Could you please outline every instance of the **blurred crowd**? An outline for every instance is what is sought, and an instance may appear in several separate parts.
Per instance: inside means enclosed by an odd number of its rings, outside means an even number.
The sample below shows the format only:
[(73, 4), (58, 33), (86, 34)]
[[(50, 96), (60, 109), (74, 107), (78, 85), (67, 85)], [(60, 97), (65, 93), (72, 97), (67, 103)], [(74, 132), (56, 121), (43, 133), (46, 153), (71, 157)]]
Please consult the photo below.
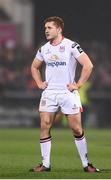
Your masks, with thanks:
[(19, 47), (17, 48), (10, 42), (8, 42), (8, 43), (1, 47), (0, 48), (0, 91), (2, 95), (6, 92), (4, 91), (16, 91), (16, 92), (20, 90), (25, 91), (30, 90), (28, 91), (35, 89), (35, 83), (32, 79), (30, 69), (31, 64), (33, 56), (32, 49), (28, 48), (23, 48)]
[(104, 43), (93, 42), (88, 44), (87, 45), (88, 53), (94, 65), (94, 67), (92, 77), (92, 89), (93, 87), (94, 91), (97, 91), (101, 92), (102, 91), (107, 92), (109, 91), (110, 93), (111, 87), (111, 66), (110, 62), (111, 54), (111, 48), (108, 44)]
[[(110, 128), (111, 126), (111, 65), (110, 61), (111, 55), (111, 48), (109, 44), (104, 43), (93, 42), (89, 44), (85, 44), (86, 50), (88, 53), (94, 65), (94, 67), (92, 75), (90, 80), (91, 86), (89, 92), (89, 97), (92, 107), (90, 107), (90, 112), (91, 110), (95, 113), (96, 117), (96, 123), (97, 127), (99, 127)], [(94, 120), (94, 117), (93, 118)]]

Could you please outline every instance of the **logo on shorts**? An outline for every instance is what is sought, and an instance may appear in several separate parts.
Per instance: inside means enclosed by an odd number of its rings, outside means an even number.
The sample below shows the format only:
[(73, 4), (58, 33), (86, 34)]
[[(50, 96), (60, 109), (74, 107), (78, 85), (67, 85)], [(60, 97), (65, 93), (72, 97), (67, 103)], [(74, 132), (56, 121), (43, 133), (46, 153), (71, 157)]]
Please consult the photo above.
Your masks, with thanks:
[(72, 109), (76, 109), (77, 107), (75, 103), (72, 108)]
[(46, 104), (46, 100), (42, 100), (41, 102), (41, 106), (45, 106)]

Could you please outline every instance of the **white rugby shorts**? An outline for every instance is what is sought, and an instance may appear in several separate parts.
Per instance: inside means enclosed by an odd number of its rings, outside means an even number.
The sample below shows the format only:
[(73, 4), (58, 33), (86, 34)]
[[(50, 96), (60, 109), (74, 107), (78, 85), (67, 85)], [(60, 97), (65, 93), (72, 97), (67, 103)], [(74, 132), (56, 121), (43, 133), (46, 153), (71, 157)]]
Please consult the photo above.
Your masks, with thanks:
[(82, 112), (82, 107), (79, 94), (77, 90), (75, 90), (72, 92), (71, 92), (68, 90), (44, 90), (42, 93), (42, 94), (39, 106), (39, 111), (42, 112), (57, 112), (59, 108), (64, 114), (78, 114), (76, 113)]

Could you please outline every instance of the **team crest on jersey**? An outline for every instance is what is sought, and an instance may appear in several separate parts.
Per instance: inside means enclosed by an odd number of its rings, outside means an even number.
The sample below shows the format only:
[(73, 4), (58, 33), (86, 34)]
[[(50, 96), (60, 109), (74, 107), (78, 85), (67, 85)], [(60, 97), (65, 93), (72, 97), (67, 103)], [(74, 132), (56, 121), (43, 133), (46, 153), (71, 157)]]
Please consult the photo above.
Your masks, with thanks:
[(65, 46), (60, 46), (59, 50), (60, 52), (64, 52), (65, 50)]
[(54, 54), (55, 55), (52, 55), (49, 59), (49, 60), (54, 61), (60, 60), (59, 59), (59, 57), (58, 56)]

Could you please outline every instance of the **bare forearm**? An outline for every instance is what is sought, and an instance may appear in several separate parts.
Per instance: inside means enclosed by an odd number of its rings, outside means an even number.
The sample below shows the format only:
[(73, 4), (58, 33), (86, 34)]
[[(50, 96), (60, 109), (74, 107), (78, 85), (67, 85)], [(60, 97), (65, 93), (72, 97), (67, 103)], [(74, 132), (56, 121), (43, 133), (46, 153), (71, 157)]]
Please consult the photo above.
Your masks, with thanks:
[(45, 90), (43, 89), (47, 88), (48, 84), (47, 82), (42, 80), (41, 74), (39, 70), (42, 64), (42, 62), (40, 60), (36, 59), (35, 58), (31, 66), (31, 70), (32, 76), (35, 81), (37, 85), (37, 87), (40, 87), (38, 88)]
[(88, 54), (84, 53), (78, 58), (78, 62), (82, 65), (82, 70), (80, 76), (80, 77), (77, 83), (72, 83), (67, 85), (67, 86), (70, 91), (77, 90), (82, 86), (84, 85), (84, 84), (89, 78), (92, 71), (93, 65), (91, 61), (87, 55)]
[(88, 79), (89, 78), (92, 71), (92, 67), (94, 66), (89, 67), (91, 68), (87, 67), (89, 68), (83, 67), (82, 69), (80, 77), (77, 83), (72, 83), (67, 85), (67, 87), (70, 91), (77, 90), (83, 85), (84, 85), (84, 84)]
[(39, 69), (33, 68), (31, 70), (32, 72), (32, 76), (35, 81), (37, 85), (38, 88), (39, 86), (39, 89), (43, 89), (43, 91), (46, 87), (47, 89), (48, 83), (45, 81), (43, 82)]
[(83, 67), (81, 73), (80, 77), (77, 83), (78, 88), (80, 88), (83, 84), (84, 86), (84, 83), (88, 80), (90, 76), (92, 71), (92, 67), (89, 68)]
[(39, 70), (35, 68), (32, 67), (31, 70), (33, 79), (34, 79), (38, 87), (39, 87), (39, 86), (42, 82), (42, 78)]

